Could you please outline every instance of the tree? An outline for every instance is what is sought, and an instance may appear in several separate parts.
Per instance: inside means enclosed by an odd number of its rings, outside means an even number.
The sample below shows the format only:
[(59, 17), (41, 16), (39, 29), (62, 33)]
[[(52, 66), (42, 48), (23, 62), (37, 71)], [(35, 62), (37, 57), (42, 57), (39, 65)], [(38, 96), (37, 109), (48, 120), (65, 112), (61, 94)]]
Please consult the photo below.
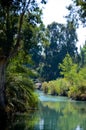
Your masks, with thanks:
[[(86, 22), (86, 1), (84, 0), (73, 0), (74, 3), (78, 9), (77, 12), (78, 14), (79, 12), (80, 19), (82, 22), (82, 24), (83, 22), (85, 26), (86, 24), (85, 20)], [(78, 8), (78, 7), (79, 7), (80, 8)]]
[[(6, 1), (4, 0), (2, 1), (0, 0), (0, 108), (4, 108), (6, 107), (5, 96), (5, 78), (6, 68), (9, 62), (10, 58), (14, 57), (23, 46), (24, 48), (24, 42), (22, 45), (22, 37), (23, 33), (22, 26), (24, 21), (22, 20), (25, 20), (24, 17), (26, 14), (26, 13), (30, 14), (32, 13), (36, 13), (38, 8), (39, 8), (37, 2), (34, 0), (10, 0)], [(33, 22), (37, 23), (37, 21), (33, 21), (36, 19), (32, 19), (34, 20), (30, 22)], [(41, 3), (45, 3), (45, 0), (42, 0)], [(29, 41), (28, 44), (31, 44)], [(30, 16), (29, 18), (31, 19)]]
[(86, 65), (86, 42), (80, 50), (80, 59), (81, 57), (80, 65), (81, 67), (85, 67)]
[(55, 79), (60, 76), (59, 71), (60, 71), (58, 67), (59, 63), (61, 63), (67, 53), (69, 53), (72, 58), (76, 58), (75, 57), (77, 54), (77, 49), (76, 44), (77, 38), (76, 29), (74, 25), (74, 23), (69, 21), (67, 24), (67, 25), (56, 23), (54, 22), (47, 27), (49, 34), (49, 42), (50, 40), (49, 46), (45, 46), (44, 51), (45, 55), (44, 59), (44, 63), (42, 69), (41, 75), (44, 79), (48, 81), (51, 80)]
[(72, 84), (74, 83), (74, 79), (77, 75), (77, 64), (74, 64), (72, 59), (70, 55), (69, 56), (68, 52), (63, 60), (62, 64), (59, 64), (59, 67), (61, 71), (60, 74), (64, 76), (64, 78), (66, 78), (69, 82), (70, 80), (71, 85)]
[[(37, 40), (38, 43), (36, 45), (31, 48), (30, 47), (29, 53), (32, 57), (32, 59), (34, 63), (34, 68), (38, 73), (38, 77), (39, 79), (42, 72), (42, 68), (45, 60), (45, 56), (44, 49), (45, 48), (49, 46), (49, 38), (48, 34), (49, 36), (48, 29), (46, 29), (44, 25), (43, 26), (43, 22), (39, 27), (36, 34), (38, 34), (36, 42)], [(43, 79), (43, 77), (40, 78)], [(35, 31), (36, 33), (36, 30)]]
[[(86, 21), (85, 23), (86, 19), (86, 1), (84, 0), (71, 0), (74, 2), (68, 6), (67, 9), (69, 10), (69, 14), (66, 16), (67, 20), (67, 22), (72, 22), (74, 24), (74, 28), (76, 28), (76, 29), (80, 27), (78, 26), (85, 25), (82, 27), (85, 27), (86, 25)], [(80, 56), (78, 53), (76, 56), (76, 60), (79, 64), (80, 60)], [(82, 59), (83, 61), (83, 56)]]

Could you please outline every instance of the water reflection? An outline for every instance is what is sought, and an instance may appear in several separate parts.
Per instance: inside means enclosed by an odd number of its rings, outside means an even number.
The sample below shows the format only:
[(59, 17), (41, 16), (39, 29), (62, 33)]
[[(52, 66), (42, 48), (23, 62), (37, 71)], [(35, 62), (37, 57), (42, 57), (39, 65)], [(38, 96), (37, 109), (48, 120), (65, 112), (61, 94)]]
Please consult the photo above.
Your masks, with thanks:
[[(66, 102), (60, 102), (62, 103), (58, 102), (59, 103), (55, 102), (54, 103), (52, 102), (43, 102), (42, 105), (42, 110), (41, 119), (45, 121), (44, 122), (43, 129), (42, 130), (85, 130), (86, 128), (86, 110), (85, 106), (86, 107), (84, 103), (82, 104), (78, 103), (80, 104), (80, 108), (78, 105), (78, 108), (76, 103)], [(80, 109), (85, 108), (83, 109), (84, 111), (82, 114), (82, 110)], [(38, 128), (38, 130), (41, 130), (41, 129)], [(80, 127), (81, 125), (82, 127), (82, 128)]]
[[(60, 98), (59, 96), (59, 101), (57, 97), (56, 98), (54, 96), (53, 98), (49, 96), (45, 99), (42, 95), (42, 101), (39, 106), (39, 110), (35, 111), (36, 112), (31, 112), (26, 115), (22, 116), (17, 116), (15, 121), (12, 126), (11, 126), (9, 130), (86, 130), (86, 102), (77, 102), (73, 101), (73, 102), (66, 98), (61, 97), (61, 101), (60, 103)], [(50, 98), (54, 100), (53, 101), (51, 100), (50, 102)], [(43, 97), (44, 98), (44, 102), (43, 99)], [(55, 100), (53, 99), (55, 98)]]
[(76, 128), (76, 130), (83, 130), (83, 128), (82, 128), (78, 125)]

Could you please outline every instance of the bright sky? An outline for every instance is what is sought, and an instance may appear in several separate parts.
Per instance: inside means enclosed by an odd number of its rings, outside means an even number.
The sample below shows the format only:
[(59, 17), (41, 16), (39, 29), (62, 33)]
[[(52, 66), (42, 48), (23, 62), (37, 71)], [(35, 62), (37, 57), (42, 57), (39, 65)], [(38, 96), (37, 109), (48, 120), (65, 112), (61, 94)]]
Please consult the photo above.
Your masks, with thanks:
[[(44, 6), (43, 13), (43, 21), (45, 25), (51, 24), (51, 23), (55, 21), (55, 22), (62, 23), (66, 23), (66, 19), (62, 16), (64, 16), (68, 14), (68, 9), (67, 11), (66, 6), (68, 6), (71, 2), (71, 0), (48, 0), (47, 4)], [(77, 30), (79, 42), (77, 44), (79, 50), (81, 44), (82, 47), (84, 42), (85, 44), (86, 34), (86, 28), (82, 28), (81, 26), (81, 28)]]

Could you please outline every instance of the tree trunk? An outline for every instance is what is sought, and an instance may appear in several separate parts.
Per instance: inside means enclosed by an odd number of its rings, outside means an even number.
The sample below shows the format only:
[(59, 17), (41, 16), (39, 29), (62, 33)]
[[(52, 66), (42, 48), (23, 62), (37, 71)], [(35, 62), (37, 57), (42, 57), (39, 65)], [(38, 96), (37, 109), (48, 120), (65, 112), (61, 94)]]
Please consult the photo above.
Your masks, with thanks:
[(3, 109), (6, 107), (5, 94), (5, 75), (6, 63), (6, 59), (5, 58), (1, 58), (0, 61), (0, 108)]
[(4, 127), (6, 125), (7, 121), (7, 112), (5, 111), (6, 109), (6, 100), (5, 96), (6, 98), (5, 91), (5, 76), (6, 62), (6, 58), (0, 58), (0, 128), (2, 128), (4, 130), (3, 126)]

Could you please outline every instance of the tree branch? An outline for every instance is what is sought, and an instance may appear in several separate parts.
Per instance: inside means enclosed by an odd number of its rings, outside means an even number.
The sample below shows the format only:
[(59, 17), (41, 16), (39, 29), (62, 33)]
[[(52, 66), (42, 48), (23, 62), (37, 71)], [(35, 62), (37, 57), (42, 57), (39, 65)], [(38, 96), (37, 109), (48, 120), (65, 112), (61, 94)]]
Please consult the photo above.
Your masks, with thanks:
[(30, 0), (27, 2), (25, 1), (22, 11), (22, 13), (20, 15), (19, 25), (18, 29), (17, 40), (13, 50), (12, 51), (9, 56), (10, 57), (14, 56), (18, 51), (20, 46), (21, 35), (21, 31), (23, 22), (23, 18), (25, 13), (28, 8), (29, 4), (30, 4), (31, 0)]

